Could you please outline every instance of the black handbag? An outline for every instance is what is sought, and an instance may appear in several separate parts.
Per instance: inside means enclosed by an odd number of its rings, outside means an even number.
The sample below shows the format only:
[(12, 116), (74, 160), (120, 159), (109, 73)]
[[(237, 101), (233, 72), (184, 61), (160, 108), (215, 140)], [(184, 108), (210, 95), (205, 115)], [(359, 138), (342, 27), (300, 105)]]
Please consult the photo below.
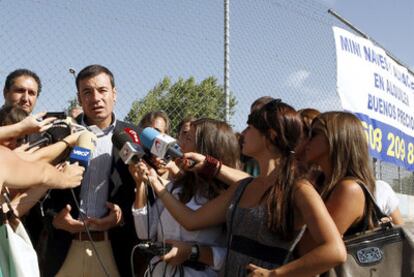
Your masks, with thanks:
[(355, 234), (344, 238), (347, 251), (347, 258), (346, 262), (321, 275), (324, 277), (382, 277), (414, 277), (414, 236), (402, 226), (393, 226), (391, 222), (382, 222), (381, 219), (388, 217), (380, 210), (371, 194), (364, 184), (359, 184), (364, 190), (366, 201), (371, 201), (374, 205), (374, 218), (379, 222), (379, 227), (371, 230)]

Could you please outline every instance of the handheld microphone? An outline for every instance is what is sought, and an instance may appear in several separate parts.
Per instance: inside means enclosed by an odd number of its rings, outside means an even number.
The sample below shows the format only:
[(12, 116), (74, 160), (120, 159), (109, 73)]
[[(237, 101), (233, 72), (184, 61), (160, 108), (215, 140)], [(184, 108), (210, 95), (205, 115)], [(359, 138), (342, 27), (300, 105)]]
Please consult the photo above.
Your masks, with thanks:
[(167, 160), (184, 157), (181, 149), (177, 143), (175, 139), (165, 134), (161, 133), (155, 129), (150, 127), (146, 127), (140, 134), (141, 143), (144, 148), (148, 149), (151, 153), (157, 157)]
[(146, 153), (142, 147), (141, 147), (138, 135), (135, 131), (129, 128), (124, 128), (126, 129), (120, 131), (113, 134), (112, 139), (113, 144), (118, 151), (120, 156), (122, 160), (125, 164), (133, 164), (138, 163), (140, 159), (144, 157)]
[(69, 156), (69, 161), (72, 163), (77, 162), (86, 169), (89, 165), (90, 159), (91, 161), (93, 151), (95, 150), (96, 146), (97, 137), (93, 133), (86, 131), (80, 135), (77, 141), (76, 145), (71, 152)]
[(83, 126), (79, 124), (71, 117), (67, 117), (64, 119), (59, 119), (54, 122), (63, 122), (67, 124), (70, 128), (72, 133), (75, 133), (83, 131), (88, 130), (87, 127)]
[(71, 129), (69, 125), (64, 121), (60, 121), (58, 122), (54, 122), (52, 126), (47, 130), (41, 134), (40, 138), (35, 141), (31, 142), (29, 145), (29, 149), (33, 148), (37, 146), (45, 146), (59, 141), (71, 134)]

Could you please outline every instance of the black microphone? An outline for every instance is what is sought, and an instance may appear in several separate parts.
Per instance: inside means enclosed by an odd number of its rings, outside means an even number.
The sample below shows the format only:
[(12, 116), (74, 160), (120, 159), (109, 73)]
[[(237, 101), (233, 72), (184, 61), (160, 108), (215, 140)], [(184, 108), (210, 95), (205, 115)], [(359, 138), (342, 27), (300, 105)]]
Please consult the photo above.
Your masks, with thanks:
[(146, 153), (141, 146), (136, 132), (129, 128), (125, 128), (125, 129), (114, 133), (111, 139), (120, 156), (122, 160), (125, 164), (133, 164), (138, 163), (140, 159), (144, 157)]
[(40, 138), (35, 141), (29, 143), (29, 149), (33, 148), (34, 147), (40, 146), (42, 147), (60, 141), (66, 137), (71, 134), (71, 128), (66, 122), (62, 121), (61, 122), (55, 123), (47, 130), (41, 134)]

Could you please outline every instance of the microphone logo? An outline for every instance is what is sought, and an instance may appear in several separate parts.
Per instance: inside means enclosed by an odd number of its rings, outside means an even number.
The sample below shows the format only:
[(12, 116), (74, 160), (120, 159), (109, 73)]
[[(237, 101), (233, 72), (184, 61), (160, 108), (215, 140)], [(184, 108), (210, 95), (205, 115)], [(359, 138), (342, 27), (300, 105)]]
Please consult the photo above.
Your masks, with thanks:
[(73, 152), (75, 155), (79, 155), (85, 157), (89, 155), (89, 151), (83, 151), (76, 149), (74, 149)]
[(140, 140), (138, 135), (137, 132), (136, 132), (130, 128), (126, 128), (124, 129), (126, 133), (127, 132), (134, 141), (134, 143), (140, 144)]
[(155, 139), (154, 145), (157, 152), (161, 151), (161, 149), (162, 145), (160, 140), (159, 139)]

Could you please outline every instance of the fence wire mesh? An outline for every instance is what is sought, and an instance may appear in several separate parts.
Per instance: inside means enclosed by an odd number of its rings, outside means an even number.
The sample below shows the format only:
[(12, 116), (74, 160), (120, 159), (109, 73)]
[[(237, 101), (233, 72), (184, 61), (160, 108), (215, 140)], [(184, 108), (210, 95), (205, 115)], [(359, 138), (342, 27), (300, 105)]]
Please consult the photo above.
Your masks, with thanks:
[[(204, 115), (224, 119), (223, 102), (224, 30), (224, 0), (196, 1), (189, 0), (171, 1), (142, 1), (76, 0), (58, 1), (36, 0), (2, 0), (0, 4), (0, 14), (2, 22), (0, 53), (0, 75), (3, 82), (8, 73), (17, 68), (27, 68), (36, 72), (42, 79), (43, 87), (35, 111), (49, 110), (58, 111), (67, 109), (70, 101), (76, 98), (76, 88), (73, 75), (68, 71), (71, 67), (77, 72), (87, 65), (97, 63), (107, 66), (114, 74), (118, 95), (116, 110), (117, 118), (126, 118), (136, 122), (142, 114), (155, 109), (164, 109), (172, 120), (174, 126), (186, 115)], [(280, 97), (298, 109), (311, 107), (324, 111), (341, 109), (340, 99), (336, 92), (336, 58), (332, 29), (333, 25), (348, 29), (328, 13), (326, 6), (311, 0), (284, 1), (280, 0), (260, 0), (254, 1), (241, 0), (230, 2), (230, 89), (233, 98), (231, 122), (235, 130), (240, 131), (244, 128), (251, 103), (258, 97), (266, 95)], [(389, 182), (397, 192), (414, 195), (414, 174), (401, 168), (378, 161), (373, 163), (377, 177)], [(175, 93), (173, 98), (166, 97), (167, 91)], [(154, 97), (147, 97), (150, 90)]]

